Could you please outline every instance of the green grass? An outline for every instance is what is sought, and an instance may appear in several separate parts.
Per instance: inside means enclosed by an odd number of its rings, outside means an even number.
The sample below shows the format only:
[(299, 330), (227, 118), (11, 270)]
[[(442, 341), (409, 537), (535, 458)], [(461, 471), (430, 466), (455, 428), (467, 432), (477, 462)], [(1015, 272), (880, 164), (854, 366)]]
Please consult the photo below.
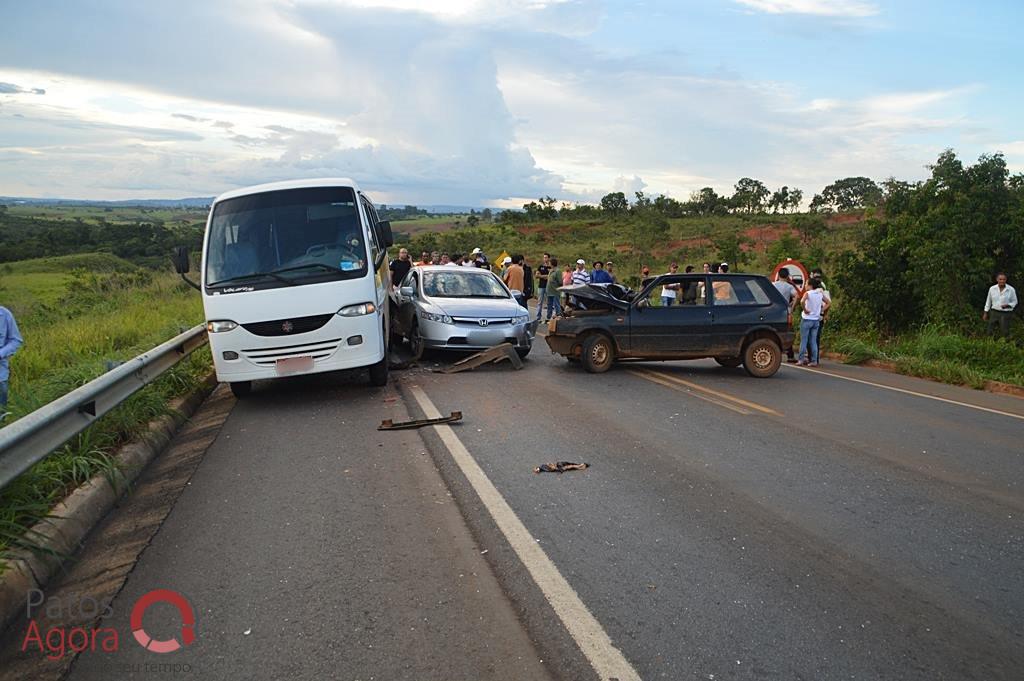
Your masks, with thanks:
[(978, 337), (968, 337), (939, 328), (927, 327), (915, 333), (888, 339), (852, 334), (842, 334), (828, 341), (831, 349), (849, 355), (848, 363), (861, 363), (869, 359), (876, 359), (890, 362), (902, 373), (981, 389), (988, 380), (1024, 386), (1024, 348), (1014, 342)]
[[(15, 420), (106, 372), (110, 363), (130, 359), (203, 320), (200, 296), (172, 273), (143, 270), (109, 255), (44, 259), (12, 263), (9, 274), (0, 268), (0, 304), (10, 299), (26, 344), (11, 360), (10, 409)], [(210, 369), (209, 351), (204, 349), (197, 352), (26, 473), (0, 493), (0, 554), (9, 546), (32, 545), (33, 538), (24, 531), (45, 515), (67, 492), (99, 471), (110, 470), (110, 451), (140, 432), (149, 421), (167, 412), (169, 399), (195, 388)]]
[(28, 204), (16, 204), (7, 206), (7, 211), (12, 215), (18, 216), (70, 221), (79, 220), (91, 224), (96, 224), (102, 221), (113, 223), (161, 222), (165, 223), (205, 221), (208, 213), (206, 209), (188, 209), (129, 206), (119, 207), (93, 206), (63, 206)]

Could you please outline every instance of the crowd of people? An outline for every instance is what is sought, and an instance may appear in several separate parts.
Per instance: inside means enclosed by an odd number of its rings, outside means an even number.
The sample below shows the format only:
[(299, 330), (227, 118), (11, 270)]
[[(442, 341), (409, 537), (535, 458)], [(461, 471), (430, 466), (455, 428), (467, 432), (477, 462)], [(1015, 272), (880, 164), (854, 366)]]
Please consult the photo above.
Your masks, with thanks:
[[(520, 291), (526, 300), (538, 297), (537, 318), (548, 320), (562, 313), (563, 304), (560, 287), (583, 284), (609, 284), (618, 282), (613, 262), (596, 260), (589, 264), (581, 257), (572, 264), (560, 265), (558, 259), (545, 252), (540, 263), (534, 270), (522, 254), (505, 256), (497, 266), (499, 276), (510, 289)], [(789, 349), (789, 362), (807, 366), (818, 366), (820, 354), (820, 333), (833, 303), (820, 268), (811, 270), (807, 281), (800, 288), (793, 280), (793, 274), (784, 266), (779, 271), (774, 285), (788, 302), (791, 314), (800, 309), (800, 346), (798, 355)], [(413, 262), (406, 248), (401, 248), (398, 259), (391, 262), (392, 284), (397, 287), (412, 267), (423, 265), (444, 265), (493, 269), (483, 249), (475, 248), (468, 254), (423, 251), (419, 261)], [(988, 333), (1008, 338), (1011, 319), (1017, 305), (1017, 295), (1004, 273), (999, 273), (988, 293), (982, 319), (988, 322)], [(697, 281), (685, 283), (665, 283), (660, 290), (660, 304), (664, 306), (696, 304), (703, 295), (702, 286)], [(706, 274), (726, 274), (731, 269), (728, 262), (714, 263), (704, 262), (702, 271)], [(650, 268), (644, 264), (640, 271), (640, 281), (644, 282), (652, 276)], [(666, 274), (679, 274), (679, 265), (672, 262)], [(684, 274), (695, 273), (694, 265), (685, 265)]]

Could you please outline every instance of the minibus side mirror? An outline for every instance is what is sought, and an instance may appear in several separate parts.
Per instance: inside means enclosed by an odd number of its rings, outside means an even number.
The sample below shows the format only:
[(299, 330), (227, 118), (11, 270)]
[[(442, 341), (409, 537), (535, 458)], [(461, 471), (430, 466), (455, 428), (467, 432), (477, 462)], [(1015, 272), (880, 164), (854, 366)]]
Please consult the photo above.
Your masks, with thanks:
[(173, 249), (172, 260), (176, 272), (181, 275), (182, 279), (188, 284), (194, 288), (200, 291), (200, 286), (185, 276), (190, 270), (190, 256), (189, 249), (184, 246), (178, 246)]
[(378, 223), (381, 229), (383, 241), (385, 247), (390, 247), (394, 245), (394, 237), (390, 220), (383, 220)]

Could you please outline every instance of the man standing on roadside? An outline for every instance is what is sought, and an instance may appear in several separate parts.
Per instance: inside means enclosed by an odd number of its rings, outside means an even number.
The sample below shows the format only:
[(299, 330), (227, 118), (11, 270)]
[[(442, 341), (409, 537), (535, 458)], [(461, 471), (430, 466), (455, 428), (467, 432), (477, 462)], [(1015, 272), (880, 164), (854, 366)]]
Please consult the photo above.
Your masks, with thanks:
[(550, 272), (546, 285), (547, 307), (546, 320), (552, 319), (552, 309), (554, 309), (556, 315), (561, 315), (562, 310), (561, 301), (561, 295), (558, 290), (563, 283), (558, 271), (558, 261), (554, 258), (550, 258)]
[(398, 287), (408, 273), (412, 266), (409, 253), (405, 247), (399, 250), (399, 258), (391, 261), (389, 268), (391, 275), (391, 282), (393, 287)]
[(528, 265), (527, 260), (524, 255), (520, 254), (517, 256), (517, 261), (523, 271), (524, 276), (523, 289), (524, 298), (528, 301), (533, 297), (535, 291), (534, 286), (533, 275), (532, 268)]
[(6, 307), (0, 306), (0, 423), (10, 414), (6, 409), (8, 401), (9, 364), (9, 359), (16, 353), (23, 343), (20, 333), (13, 315)]
[(608, 284), (613, 283), (611, 276), (604, 269), (604, 263), (601, 261), (595, 261), (593, 264), (593, 270), (591, 273), (591, 283), (598, 284)]
[(999, 328), (998, 337), (1009, 338), (1011, 318), (1018, 302), (1015, 289), (1007, 283), (1007, 275), (1000, 271), (996, 276), (996, 284), (990, 287), (984, 308), (983, 320), (988, 322), (987, 331), (991, 335), (994, 328)]
[[(787, 268), (783, 267), (778, 272), (778, 279), (773, 284), (778, 291), (782, 294), (787, 303), (789, 313), (791, 316), (798, 299), (796, 288), (791, 282), (789, 272)], [(792, 345), (787, 348), (787, 362), (792, 364), (796, 362)]]
[(575, 285), (591, 283), (591, 275), (586, 270), (586, 262), (582, 259), (578, 259), (576, 262), (577, 268), (571, 273), (571, 282)]
[[(676, 302), (677, 292), (680, 288), (680, 283), (671, 283), (663, 285), (661, 295), (661, 303), (663, 307), (668, 307), (672, 305)], [(677, 274), (678, 270), (678, 263), (671, 263), (669, 274)]]
[(541, 319), (543, 312), (546, 299), (548, 295), (547, 291), (548, 277), (552, 270), (551, 258), (549, 253), (543, 253), (542, 263), (536, 268), (536, 275), (538, 279), (537, 291), (538, 295), (537, 320)]
[(614, 272), (614, 263), (611, 261), (607, 261), (605, 264), (605, 270), (611, 279), (613, 283), (617, 283), (617, 277)]
[(431, 264), (430, 257), (430, 253), (424, 250), (421, 254), (421, 258), (418, 262), (414, 263), (414, 266), (423, 266)]
[(512, 257), (505, 259), (509, 261), (503, 274), (502, 279), (509, 289), (524, 293), (524, 270)]

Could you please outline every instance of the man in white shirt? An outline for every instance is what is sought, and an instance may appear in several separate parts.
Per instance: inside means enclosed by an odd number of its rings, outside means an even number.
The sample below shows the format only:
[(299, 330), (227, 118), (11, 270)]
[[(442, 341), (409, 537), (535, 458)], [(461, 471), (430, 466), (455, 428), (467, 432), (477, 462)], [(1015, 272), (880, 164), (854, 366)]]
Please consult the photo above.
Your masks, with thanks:
[(990, 287), (984, 308), (983, 319), (988, 322), (988, 333), (991, 334), (994, 328), (998, 326), (999, 330), (998, 336), (1005, 338), (1009, 336), (1011, 318), (1018, 302), (1015, 289), (1007, 283), (1007, 276), (1001, 272), (996, 275), (996, 284)]
[[(677, 293), (680, 289), (680, 283), (663, 284), (661, 295), (661, 303), (663, 307), (668, 307), (674, 304), (677, 299)], [(673, 275), (678, 273), (678, 264), (673, 262), (670, 266), (670, 271), (666, 274), (671, 274)]]

